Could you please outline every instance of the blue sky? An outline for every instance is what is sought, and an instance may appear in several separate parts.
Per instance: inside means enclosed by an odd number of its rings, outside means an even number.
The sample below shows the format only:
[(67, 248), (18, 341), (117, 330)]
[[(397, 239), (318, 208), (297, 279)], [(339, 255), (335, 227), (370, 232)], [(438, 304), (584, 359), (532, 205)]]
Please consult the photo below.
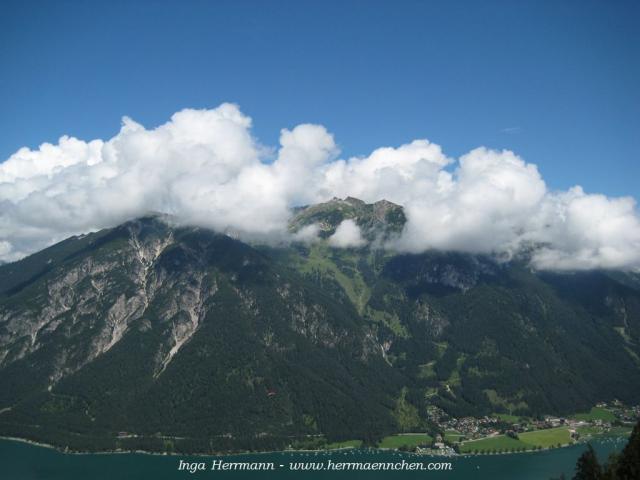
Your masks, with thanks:
[(236, 102), (254, 121), (254, 134), (265, 144), (276, 145), (280, 129), (305, 122), (321, 123), (333, 132), (345, 156), (366, 154), (382, 145), (396, 146), (423, 137), (441, 145), (449, 156), (458, 156), (479, 145), (510, 149), (537, 165), (551, 188), (562, 189), (580, 183), (587, 191), (639, 197), (640, 95), (640, 2), (613, 1), (467, 1), (448, 2), (302, 1), (178, 1), (4, 1), (0, 6), (0, 159), (5, 159), (21, 146), (33, 147), (67, 134), (86, 139), (112, 137), (119, 129), (121, 116), (127, 115), (148, 127), (164, 123), (172, 113), (186, 107), (213, 107), (225, 101)]

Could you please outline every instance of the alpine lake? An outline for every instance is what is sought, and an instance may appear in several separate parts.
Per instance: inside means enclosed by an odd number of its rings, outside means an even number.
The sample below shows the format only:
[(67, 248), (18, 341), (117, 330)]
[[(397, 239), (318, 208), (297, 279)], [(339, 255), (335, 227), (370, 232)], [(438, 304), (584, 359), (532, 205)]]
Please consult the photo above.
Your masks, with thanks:
[[(585, 449), (585, 443), (538, 452), (483, 455), (462, 455), (450, 457), (431, 457), (385, 450), (363, 449), (350, 449), (326, 452), (279, 452), (226, 456), (196, 456), (162, 455), (139, 453), (105, 453), (93, 454), (63, 453), (55, 449), (21, 441), (1, 439), (0, 444), (0, 477), (9, 480), (110, 480), (115, 479), (152, 480), (186, 479), (190, 478), (253, 479), (373, 479), (427, 478), (455, 480), (472, 479), (511, 480), (546, 480), (559, 477), (562, 472), (571, 479), (577, 458)], [(292, 466), (301, 463), (324, 464), (331, 462), (391, 463), (398, 464), (404, 460), (408, 462), (451, 462), (451, 470), (431, 471), (388, 470), (384, 471), (314, 470), (297, 470)], [(620, 451), (626, 443), (627, 438), (611, 437), (594, 439), (591, 443), (596, 451), (600, 461), (604, 462), (611, 452)], [(211, 470), (213, 461), (220, 463), (233, 462), (249, 462), (272, 463), (276, 466), (273, 471)], [(192, 464), (204, 464), (205, 470), (190, 472), (179, 468), (181, 462)]]

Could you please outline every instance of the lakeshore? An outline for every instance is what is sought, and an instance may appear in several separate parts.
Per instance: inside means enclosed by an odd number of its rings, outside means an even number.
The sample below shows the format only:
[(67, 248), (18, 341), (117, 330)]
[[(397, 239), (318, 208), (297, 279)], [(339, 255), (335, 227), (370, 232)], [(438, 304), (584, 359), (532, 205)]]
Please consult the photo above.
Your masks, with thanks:
[[(423, 432), (398, 433), (384, 437), (373, 446), (364, 446), (362, 440), (353, 439), (329, 443), (321, 434), (294, 440), (284, 449), (259, 449), (235, 451), (204, 451), (193, 449), (171, 450), (137, 448), (120, 444), (117, 448), (86, 449), (61, 445), (18, 435), (0, 435), (0, 439), (20, 442), (34, 446), (51, 449), (64, 454), (95, 455), (114, 454), (140, 454), (160, 456), (192, 456), (207, 457), (289, 453), (331, 454), (346, 451), (370, 451), (411, 454), (420, 457), (454, 457), (517, 454), (527, 454), (566, 448), (570, 448), (590, 441), (611, 438), (625, 438), (631, 433), (632, 421), (640, 415), (640, 405), (627, 406), (617, 401), (609, 405), (602, 403), (595, 406), (588, 412), (575, 414), (566, 418), (546, 416), (537, 420), (528, 417), (500, 414), (478, 418), (471, 417), (455, 418), (432, 406), (429, 411), (430, 416), (441, 432), (433, 435)], [(146, 439), (141, 436), (127, 432), (120, 432), (115, 440)], [(184, 438), (161, 436), (165, 440), (185, 440)]]
[[(52, 480), (72, 480), (90, 478), (98, 480), (117, 478), (170, 480), (185, 477), (189, 472), (178, 471), (179, 461), (200, 462), (209, 461), (213, 458), (238, 462), (269, 462), (284, 466), (273, 472), (263, 471), (258, 472), (240, 471), (216, 472), (226, 478), (299, 478), (300, 472), (291, 471), (288, 466), (293, 463), (338, 461), (359, 462), (398, 462), (404, 459), (408, 462), (442, 462), (443, 458), (410, 453), (375, 449), (353, 449), (307, 452), (272, 452), (217, 456), (147, 454), (143, 452), (132, 453), (128, 452), (68, 454), (27, 441), (4, 440), (0, 441), (0, 461), (7, 478), (18, 480), (45, 479)], [(584, 451), (584, 444), (576, 444), (563, 448), (517, 454), (459, 455), (445, 459), (453, 465), (451, 471), (429, 472), (431, 476), (455, 480), (469, 478), (514, 479), (531, 480), (572, 473), (576, 458)], [(591, 443), (604, 459), (610, 452), (621, 450), (627, 441), (623, 438), (598, 438)], [(340, 472), (304, 471), (303, 476), (310, 479), (333, 478), (353, 478), (353, 472)], [(368, 472), (363, 478), (404, 478), (408, 475), (425, 475), (418, 472), (403, 471), (399, 472)], [(203, 479), (209, 472), (195, 472)]]
[[(599, 434), (570, 443), (542, 448), (532, 448), (528, 450), (478, 451), (471, 451), (457, 452), (452, 449), (418, 449), (411, 451), (396, 448), (378, 447), (361, 448), (360, 446), (349, 446), (350, 442), (344, 442), (347, 446), (332, 448), (306, 449), (291, 449), (253, 452), (249, 451), (233, 453), (224, 452), (204, 453), (193, 452), (188, 453), (152, 451), (139, 449), (122, 449), (98, 451), (90, 451), (76, 450), (26, 438), (0, 435), (0, 442), (15, 442), (41, 448), (49, 449), (64, 455), (120, 455), (133, 454), (176, 457), (195, 456), (204, 458), (221, 456), (232, 457), (247, 455), (278, 454), (328, 454), (355, 451), (362, 451), (396, 453), (412, 456), (439, 457), (470, 457), (527, 454), (568, 448), (580, 445), (584, 445), (588, 442), (612, 439), (626, 439), (629, 434), (619, 435)], [(479, 441), (490, 439), (490, 437), (478, 440)]]

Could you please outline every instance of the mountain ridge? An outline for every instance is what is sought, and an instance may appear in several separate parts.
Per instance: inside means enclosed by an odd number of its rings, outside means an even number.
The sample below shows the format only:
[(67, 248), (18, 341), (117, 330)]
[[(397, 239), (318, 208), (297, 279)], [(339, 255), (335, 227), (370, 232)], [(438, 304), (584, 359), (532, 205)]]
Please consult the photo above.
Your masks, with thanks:
[[(204, 229), (167, 224), (164, 218), (152, 215), (84, 236), (73, 237), (0, 269), (0, 433), (72, 441), (71, 435), (84, 435), (85, 443), (115, 445), (122, 430), (145, 438), (148, 449), (169, 449), (161, 437), (191, 439), (202, 451), (247, 448), (280, 448), (296, 438), (319, 434), (333, 439), (358, 438), (371, 441), (391, 432), (430, 428), (426, 409), (435, 405), (456, 416), (503, 412), (533, 415), (574, 411), (605, 400), (637, 401), (640, 395), (640, 295), (636, 275), (613, 272), (534, 272), (523, 261), (499, 262), (487, 256), (445, 252), (399, 254), (375, 248), (337, 249), (322, 241), (313, 244), (297, 243), (278, 247), (253, 245)], [(321, 238), (328, 238), (342, 221), (352, 218), (370, 239), (396, 234), (402, 218), (392, 202), (369, 204), (352, 198), (298, 209), (291, 230), (324, 221)]]

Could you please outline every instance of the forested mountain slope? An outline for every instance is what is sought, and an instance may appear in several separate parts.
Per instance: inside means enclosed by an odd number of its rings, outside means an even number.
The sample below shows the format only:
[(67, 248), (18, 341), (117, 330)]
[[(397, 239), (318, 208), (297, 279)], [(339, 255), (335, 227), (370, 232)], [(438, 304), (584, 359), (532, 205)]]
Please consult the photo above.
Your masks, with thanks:
[[(437, 405), (456, 416), (509, 412), (527, 414), (570, 413), (613, 398), (634, 404), (640, 397), (640, 282), (637, 275), (620, 272), (536, 273), (523, 258), (501, 263), (489, 257), (442, 252), (413, 255), (398, 254), (381, 246), (400, 232), (405, 221), (402, 208), (387, 201), (369, 205), (356, 199), (334, 200), (329, 203), (297, 209), (290, 227), (294, 232), (308, 225), (319, 225), (320, 241), (271, 247), (252, 245), (204, 229), (172, 226), (170, 219), (159, 216), (144, 217), (111, 229), (69, 239), (18, 262), (0, 266), (0, 433), (97, 448), (133, 445), (160, 450), (178, 447), (215, 451), (242, 448), (280, 448), (299, 438), (318, 436), (372, 440), (390, 432), (428, 428), (426, 406)], [(332, 248), (327, 240), (345, 218), (356, 222), (369, 244), (358, 248)]]

